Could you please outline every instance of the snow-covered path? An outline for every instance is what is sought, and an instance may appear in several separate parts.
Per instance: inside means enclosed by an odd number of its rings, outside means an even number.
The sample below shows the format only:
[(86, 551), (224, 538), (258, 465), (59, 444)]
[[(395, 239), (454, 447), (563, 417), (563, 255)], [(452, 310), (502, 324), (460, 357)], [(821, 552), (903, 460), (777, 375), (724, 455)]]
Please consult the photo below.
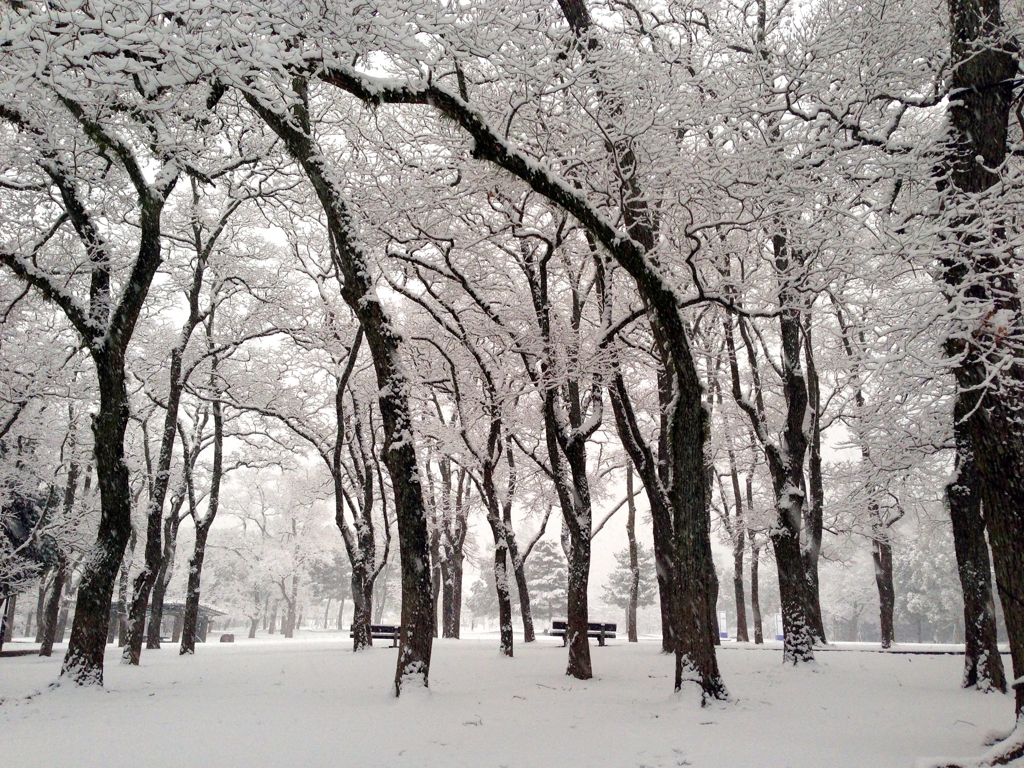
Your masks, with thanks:
[(958, 687), (961, 657), (845, 652), (821, 653), (816, 670), (782, 668), (781, 651), (725, 646), (718, 657), (733, 701), (701, 709), (694, 692), (671, 693), (672, 662), (653, 641), (630, 645), (620, 640), (592, 650), (596, 678), (583, 683), (564, 676), (565, 650), (548, 637), (529, 647), (517, 643), (515, 660), (500, 658), (490, 638), (435, 642), (430, 691), (409, 691), (397, 700), (389, 695), (396, 650), (379, 647), (355, 656), (343, 636), (306, 634), (305, 638), (200, 645), (194, 658), (179, 658), (174, 647), (144, 654), (140, 669), (107, 663), (105, 690), (51, 689), (61, 658), (0, 658), (0, 764), (7, 766), (242, 766), (246, 768), (411, 766), (494, 767), (601, 766), (806, 767), (907, 768), (920, 756), (978, 754), (988, 732), (1012, 725), (1012, 702), (1008, 697), (964, 691)]

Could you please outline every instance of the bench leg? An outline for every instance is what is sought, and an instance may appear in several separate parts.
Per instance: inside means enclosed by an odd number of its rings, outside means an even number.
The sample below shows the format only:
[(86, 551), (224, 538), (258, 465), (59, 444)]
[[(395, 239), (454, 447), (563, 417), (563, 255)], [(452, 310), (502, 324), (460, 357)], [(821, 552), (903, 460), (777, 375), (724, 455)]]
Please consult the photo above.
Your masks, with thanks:
[(566, 647), (568, 642), (568, 631), (567, 629), (564, 635), (563, 633), (563, 647)]
[(605, 644), (605, 634), (603, 630), (599, 635), (599, 646), (604, 648)]

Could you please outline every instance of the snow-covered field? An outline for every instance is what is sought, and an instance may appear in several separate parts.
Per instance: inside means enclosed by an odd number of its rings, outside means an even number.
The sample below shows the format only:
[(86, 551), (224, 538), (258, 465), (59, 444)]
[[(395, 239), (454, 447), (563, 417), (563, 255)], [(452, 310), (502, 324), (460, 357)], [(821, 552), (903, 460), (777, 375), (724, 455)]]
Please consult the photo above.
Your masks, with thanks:
[(144, 653), (141, 668), (119, 666), (116, 649), (109, 650), (105, 690), (49, 687), (59, 672), (60, 649), (51, 660), (30, 656), (0, 659), (0, 766), (244, 766), (250, 768), (411, 766), (494, 767), (606, 766), (803, 767), (907, 768), (922, 756), (979, 754), (990, 731), (1012, 726), (1012, 699), (959, 689), (962, 657), (861, 652), (853, 645), (820, 655), (815, 669), (795, 670), (781, 666), (781, 650), (726, 644), (718, 656), (733, 701), (701, 709), (694, 691), (672, 694), (672, 662), (653, 641), (631, 645), (620, 639), (593, 651), (595, 678), (584, 683), (564, 676), (566, 653), (558, 642), (546, 637), (531, 646), (516, 644), (516, 659), (499, 658), (494, 637), (435, 642), (430, 689), (407, 691), (399, 700), (390, 696), (396, 651), (382, 646), (356, 656), (342, 635), (306, 633), (295, 640), (269, 639), (200, 645), (194, 658), (179, 658), (176, 647)]

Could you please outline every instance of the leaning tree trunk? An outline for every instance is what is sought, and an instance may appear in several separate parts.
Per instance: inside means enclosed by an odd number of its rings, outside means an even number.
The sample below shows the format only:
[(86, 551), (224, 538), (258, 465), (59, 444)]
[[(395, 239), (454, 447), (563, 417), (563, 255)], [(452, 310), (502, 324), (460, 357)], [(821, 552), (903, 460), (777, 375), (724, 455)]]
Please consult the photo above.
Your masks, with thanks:
[[(525, 158), (500, 137), (475, 110), (434, 84), (393, 87), (391, 82), (368, 88), (364, 80), (343, 68), (324, 67), (319, 76), (322, 81), (347, 91), (366, 103), (427, 104), (453, 119), (473, 138), (473, 158), (494, 163), (526, 182), (532, 189), (575, 217), (632, 277), (652, 319), (659, 325), (674, 396), (661, 415), (669, 422), (666, 454), (658, 462), (671, 476), (672, 483), (663, 508), (672, 510), (676, 546), (672, 548), (679, 556), (678, 579), (687, 586), (685, 593), (676, 589), (685, 618), (680, 626), (689, 628), (676, 642), (677, 670), (691, 669), (706, 698), (726, 696), (708, 626), (710, 615), (708, 582), (712, 568), (709, 519), (704, 501), (703, 455), (707, 434), (706, 414), (701, 399), (702, 389), (675, 290), (649, 259), (658, 238), (654, 221), (645, 211), (646, 195), (628, 194), (631, 204), (625, 206), (627, 238), (596, 207), (550, 172)], [(559, 0), (579, 43), (590, 37), (589, 11), (580, 0)], [(419, 523), (424, 526), (423, 542), (412, 545), (422, 573), (426, 546), (424, 517), (419, 513)], [(629, 451), (651, 497), (657, 496), (641, 469), (638, 457)], [(417, 470), (414, 461), (406, 467), (414, 477)], [(275, 115), (264, 119), (282, 124), (284, 120)], [(260, 103), (253, 97), (248, 102), (260, 111)], [(655, 463), (647, 462), (656, 477)], [(632, 163), (627, 163), (627, 173), (632, 172)], [(591, 50), (585, 43), (578, 50)], [(429, 599), (429, 577), (425, 592)]]
[[(128, 635), (121, 663), (136, 665), (140, 662), (147, 613), (152, 589), (162, 570), (165, 548), (162, 541), (163, 515), (164, 502), (169, 484), (171, 460), (177, 426), (178, 408), (184, 383), (181, 379), (183, 353), (189, 337), (183, 331), (182, 338), (171, 352), (170, 385), (156, 473), (152, 486), (152, 493), (147, 506), (147, 526), (142, 570), (136, 577), (133, 587), (128, 619)], [(159, 631), (157, 631), (157, 646), (159, 642)], [(188, 325), (194, 326), (191, 317)]]
[(333, 262), (343, 277), (342, 296), (357, 318), (365, 333), (377, 377), (379, 405), (384, 428), (384, 461), (391, 476), (398, 527), (402, 576), (402, 619), (394, 691), (398, 696), (404, 683), (428, 685), (434, 622), (426, 513), (414, 443), (410, 399), (410, 384), (405, 374), (401, 357), (402, 340), (385, 309), (378, 299), (371, 277), (369, 258), (353, 237), (354, 227), (348, 208), (336, 183), (337, 169), (326, 166), (326, 157), (315, 144), (310, 133), (306, 81), (296, 77), (293, 86), (299, 99), (293, 110), (294, 120), (269, 110), (255, 97), (246, 95), (247, 102), (283, 141), (289, 153), (300, 165), (312, 185), (325, 213)]
[(515, 535), (511, 527), (511, 521), (506, 518), (504, 522), (507, 540), (509, 556), (517, 588), (524, 633), (524, 643), (535, 642), (535, 631), (528, 583), (526, 578), (524, 562), (519, 550)]
[(161, 562), (153, 588), (150, 603), (150, 618), (147, 633), (147, 649), (160, 649), (160, 644), (163, 609), (167, 588), (170, 582), (176, 552), (177, 536), (180, 523), (180, 510), (184, 500), (184, 492), (175, 498), (172, 504), (169, 516), (164, 522), (163, 545), (163, 552)]
[(210, 526), (205, 518), (196, 525), (193, 553), (189, 561), (189, 574), (179, 655), (189, 655), (194, 654), (199, 618), (201, 576)]
[[(200, 585), (208, 535), (219, 510), (219, 500), (223, 476), (223, 455), (224, 437), (222, 405), (219, 398), (222, 390), (218, 372), (218, 357), (212, 356), (209, 382), (211, 392), (216, 396), (211, 405), (214, 429), (213, 440), (213, 457), (206, 513), (200, 518), (195, 508), (192, 471), (190, 466), (185, 466), (187, 486), (189, 490), (189, 509), (195, 525), (195, 542), (192, 556), (189, 562), (189, 574), (179, 656), (194, 654), (196, 638), (199, 626)], [(214, 333), (216, 318), (216, 304), (211, 307), (206, 319), (206, 333), (207, 347), (211, 352), (215, 348)], [(201, 446), (196, 446), (195, 451), (201, 450)]]
[(47, 598), (43, 615), (43, 627), (39, 655), (47, 657), (51, 656), (56, 635), (63, 590), (68, 573), (68, 561), (64, 555), (60, 554), (57, 568), (55, 573), (51, 590)]
[[(962, 427), (955, 428), (957, 440), (957, 460), (956, 477), (946, 488), (959, 575), (964, 601), (965, 662), (962, 685), (988, 691), (994, 689), (1005, 692), (1007, 685), (1001, 657), (997, 644), (997, 631), (991, 579), (991, 566), (984, 528), (980, 497), (977, 486), (978, 480), (969, 442)], [(958, 422), (964, 415), (959, 414)]]

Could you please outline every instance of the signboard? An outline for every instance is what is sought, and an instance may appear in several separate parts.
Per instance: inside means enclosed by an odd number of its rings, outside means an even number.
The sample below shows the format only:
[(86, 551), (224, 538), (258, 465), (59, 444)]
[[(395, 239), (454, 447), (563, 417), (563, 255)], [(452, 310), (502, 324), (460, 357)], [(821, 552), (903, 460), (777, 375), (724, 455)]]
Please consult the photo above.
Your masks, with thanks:
[(778, 641), (784, 641), (782, 613), (774, 613), (775, 639)]
[(720, 635), (720, 639), (728, 639), (729, 635), (728, 632), (727, 615), (727, 611), (718, 611), (718, 620)]

